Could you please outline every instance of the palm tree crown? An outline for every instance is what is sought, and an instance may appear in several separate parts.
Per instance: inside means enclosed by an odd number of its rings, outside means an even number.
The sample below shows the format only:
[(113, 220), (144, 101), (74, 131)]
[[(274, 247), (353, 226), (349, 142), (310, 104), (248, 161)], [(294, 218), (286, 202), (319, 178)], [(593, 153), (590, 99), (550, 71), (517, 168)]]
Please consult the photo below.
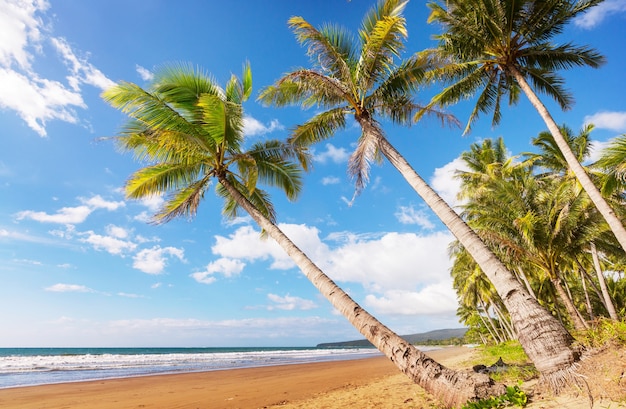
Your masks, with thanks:
[[(383, 132), (375, 118), (385, 118), (402, 125), (411, 125), (413, 115), (423, 108), (414, 102), (412, 96), (424, 77), (425, 69), (424, 60), (416, 56), (400, 61), (407, 33), (405, 19), (402, 14), (408, 0), (389, 0), (380, 2), (365, 15), (356, 42), (348, 31), (335, 25), (326, 25), (316, 29), (301, 17), (292, 17), (288, 23), (300, 43), (308, 47), (308, 54), (311, 58), (312, 68), (297, 69), (285, 75), (273, 85), (266, 88), (261, 92), (259, 99), (265, 103), (280, 106), (299, 104), (304, 107), (318, 106), (327, 109), (294, 129), (290, 142), (300, 145), (306, 145), (330, 138), (339, 130), (346, 128), (348, 115), (352, 115), (362, 128), (362, 134), (350, 159), (348, 171), (355, 178), (357, 193), (365, 186), (368, 180), (370, 163), (381, 159), (376, 134), (382, 136)], [(442, 119), (452, 119), (452, 117), (430, 110)]]
[[(167, 66), (158, 72), (148, 90), (127, 82), (122, 82), (102, 93), (105, 100), (131, 117), (115, 140), (122, 151), (133, 151), (138, 159), (153, 163), (137, 171), (127, 180), (126, 193), (131, 198), (140, 198), (167, 192), (171, 193), (161, 210), (153, 217), (156, 223), (166, 222), (178, 216), (195, 216), (201, 200), (214, 178), (227, 181), (234, 186), (269, 220), (275, 221), (275, 212), (267, 193), (256, 186), (258, 181), (281, 188), (289, 199), (295, 199), (302, 187), (301, 170), (308, 165), (308, 158), (304, 151), (288, 144), (273, 140), (254, 143), (244, 151), (243, 118), (242, 102), (249, 98), (251, 91), (251, 73), (249, 65), (244, 66), (242, 80), (233, 75), (223, 90), (209, 75), (189, 65), (180, 64)], [(216, 185), (216, 192), (225, 199), (223, 211), (226, 216), (235, 217), (241, 209), (221, 183)], [(299, 163), (293, 162), (294, 157)]]
[(480, 113), (493, 112), (492, 124), (497, 125), (501, 118), (501, 98), (507, 95), (510, 105), (519, 102), (520, 86), (516, 77), (518, 73), (533, 85), (535, 89), (551, 97), (564, 109), (570, 108), (573, 102), (572, 96), (563, 86), (563, 78), (555, 71), (576, 66), (588, 66), (596, 68), (605, 62), (604, 57), (590, 47), (575, 45), (571, 43), (555, 44), (551, 40), (563, 31), (564, 27), (575, 17), (601, 2), (603, 0), (581, 0), (575, 1), (549, 0), (545, 1), (529, 0), (447, 0), (444, 6), (435, 2), (428, 3), (431, 11), (428, 21), (441, 24), (445, 32), (437, 36), (439, 42), (437, 50), (426, 50), (425, 55), (440, 60), (444, 67), (437, 73), (451, 83), (433, 100), (444, 105), (455, 103), (478, 92), (479, 96), (466, 128), (466, 133)]

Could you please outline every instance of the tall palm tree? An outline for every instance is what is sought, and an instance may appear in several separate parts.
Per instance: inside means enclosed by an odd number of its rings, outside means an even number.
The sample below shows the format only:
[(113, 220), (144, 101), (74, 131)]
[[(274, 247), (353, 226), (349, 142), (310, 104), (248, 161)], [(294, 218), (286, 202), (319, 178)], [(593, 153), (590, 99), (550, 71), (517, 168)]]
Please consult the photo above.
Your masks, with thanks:
[[(523, 154), (535, 162), (535, 164), (543, 168), (545, 176), (559, 179), (561, 183), (577, 183), (575, 177), (568, 169), (567, 163), (552, 134), (548, 132), (541, 132), (538, 136), (532, 139), (532, 144), (540, 149), (540, 153), (529, 153)], [(595, 126), (587, 124), (576, 136), (569, 127), (563, 125), (559, 129), (576, 156), (578, 162), (582, 163), (589, 158), (591, 151), (591, 143), (590, 134)], [(587, 250), (591, 255), (607, 310), (611, 319), (617, 321), (618, 317), (606, 285), (606, 280), (600, 267), (598, 253), (595, 243), (591, 241)], [(615, 171), (604, 174), (597, 170), (602, 168), (597, 166), (585, 168), (587, 173), (595, 177), (596, 181), (602, 179), (606, 180), (615, 178)], [(615, 204), (615, 194), (608, 197)], [(610, 251), (612, 246), (608, 246)]]
[(297, 145), (307, 145), (325, 140), (346, 127), (348, 117), (352, 117), (360, 127), (362, 132), (348, 165), (350, 174), (355, 178), (357, 193), (364, 187), (368, 179), (370, 163), (385, 157), (395, 167), (469, 252), (490, 279), (509, 311), (526, 353), (544, 375), (557, 379), (568, 374), (572, 365), (578, 360), (579, 354), (572, 346), (573, 339), (564, 327), (532, 298), (515, 278), (453, 210), (417, 173), (387, 139), (377, 118), (390, 120), (395, 123), (404, 125), (411, 124), (413, 115), (421, 108), (414, 102), (412, 94), (423, 82), (426, 65), (418, 55), (396, 63), (403, 49), (407, 33), (403, 12), (407, 0), (383, 0), (368, 12), (363, 20), (357, 41), (353, 41), (348, 31), (334, 25), (326, 25), (318, 30), (301, 17), (292, 17), (288, 22), (299, 42), (307, 47), (314, 68), (302, 68), (286, 74), (273, 85), (264, 89), (258, 98), (263, 102), (280, 106), (299, 104), (304, 107), (319, 106), (325, 110), (294, 129), (290, 141)]
[(556, 73), (558, 69), (585, 66), (597, 68), (606, 60), (594, 49), (569, 43), (559, 45), (552, 42), (553, 38), (562, 32), (565, 26), (577, 16), (602, 2), (602, 0), (441, 0), (441, 4), (436, 2), (428, 3), (431, 10), (428, 22), (436, 22), (442, 25), (444, 32), (438, 36), (439, 47), (424, 53), (443, 67), (435, 72), (437, 77), (445, 79), (450, 85), (432, 99), (435, 104), (448, 105), (478, 93), (478, 99), (467, 124), (466, 133), (481, 112), (493, 111), (492, 124), (499, 124), (501, 117), (501, 98), (508, 94), (509, 105), (517, 103), (522, 90), (543, 119), (568, 165), (611, 228), (622, 248), (626, 251), (626, 229), (577, 159), (550, 113), (539, 98), (537, 92), (544, 93), (551, 97), (565, 110), (573, 104), (573, 97), (562, 87), (563, 79)]
[(104, 92), (102, 97), (113, 106), (128, 114), (132, 118), (116, 139), (121, 150), (134, 152), (137, 157), (152, 163), (130, 176), (125, 188), (128, 197), (135, 199), (168, 192), (172, 193), (155, 217), (155, 222), (166, 222), (178, 216), (195, 216), (201, 200), (213, 181), (217, 180), (216, 193), (225, 200), (223, 212), (226, 216), (236, 216), (243, 208), (261, 228), (283, 248), (314, 286), (371, 342), (413, 380), (449, 406), (458, 405), (468, 400), (501, 393), (503, 388), (484, 375), (450, 370), (431, 359), (389, 329), (364, 310), (314, 264), (276, 225), (276, 216), (268, 195), (256, 185), (260, 182), (282, 189), (289, 199), (295, 199), (301, 188), (301, 166), (306, 168), (308, 157), (302, 149), (286, 143), (272, 140), (256, 143), (244, 150), (242, 103), (247, 100), (251, 92), (251, 70), (246, 64), (241, 80), (233, 75), (223, 90), (209, 76), (188, 66), (168, 67), (158, 74), (148, 91), (132, 83), (123, 82)]

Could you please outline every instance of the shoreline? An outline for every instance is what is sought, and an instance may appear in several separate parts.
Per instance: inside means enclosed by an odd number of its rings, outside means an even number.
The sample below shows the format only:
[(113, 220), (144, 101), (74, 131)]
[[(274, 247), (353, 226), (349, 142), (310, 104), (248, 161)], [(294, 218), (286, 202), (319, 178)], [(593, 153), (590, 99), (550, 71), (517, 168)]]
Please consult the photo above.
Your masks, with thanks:
[[(175, 408), (188, 409), (203, 408), (220, 409), (243, 408), (268, 408), (292, 404), (316, 397), (324, 396), (334, 391), (361, 388), (370, 384), (395, 375), (409, 384), (408, 388), (402, 387), (401, 392), (413, 396), (422, 389), (413, 384), (385, 356), (345, 360), (221, 370), (204, 372), (151, 375), (90, 381), (86, 381), (0, 389), (0, 407), (8, 407), (16, 409), (45, 409), (68, 408), (102, 409), (114, 407), (119, 408)], [(450, 366), (468, 358), (473, 351), (469, 347), (445, 347), (441, 349), (424, 352), (446, 366)], [(309, 402), (306, 407), (313, 407)]]

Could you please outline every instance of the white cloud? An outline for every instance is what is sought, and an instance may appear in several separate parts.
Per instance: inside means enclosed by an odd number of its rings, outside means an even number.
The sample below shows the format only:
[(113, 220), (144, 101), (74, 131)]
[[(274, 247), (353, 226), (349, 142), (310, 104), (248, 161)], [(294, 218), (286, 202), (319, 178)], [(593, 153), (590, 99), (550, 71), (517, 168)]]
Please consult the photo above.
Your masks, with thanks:
[(280, 124), (279, 120), (274, 120), (270, 121), (269, 125), (266, 125), (254, 118), (249, 116), (245, 116), (243, 120), (244, 128), (244, 135), (249, 136), (263, 135), (269, 133), (273, 132), (277, 130), (283, 130), (284, 126)]
[(125, 203), (121, 201), (108, 201), (104, 199), (99, 195), (96, 195), (88, 199), (79, 199), (85, 204), (89, 206), (93, 209), (103, 208), (108, 210), (113, 211), (125, 206)]
[[(454, 239), (448, 232), (437, 232), (426, 235), (388, 233), (371, 236), (359, 236), (348, 233), (331, 235), (328, 239), (337, 243), (332, 248), (320, 239), (318, 229), (304, 225), (280, 224), (279, 228), (301, 249), (331, 278), (338, 281), (359, 283), (370, 291), (409, 290), (439, 283), (452, 287), (449, 271), (451, 264), (447, 251), (448, 245)], [(216, 236), (216, 243), (212, 248), (213, 252), (223, 257), (246, 260), (251, 262), (265, 260), (269, 262), (272, 269), (286, 269), (294, 267), (294, 263), (273, 240), (261, 240), (258, 232), (248, 225), (238, 229), (228, 237)]]
[(112, 236), (104, 236), (96, 234), (92, 230), (79, 235), (85, 235), (88, 237), (79, 239), (79, 241), (90, 244), (97, 250), (104, 250), (113, 255), (121, 255), (126, 252), (133, 251), (137, 246), (135, 243)]
[(283, 297), (271, 293), (267, 295), (268, 299), (275, 304), (268, 306), (268, 310), (272, 310), (276, 309), (283, 310), (308, 310), (313, 309), (318, 307), (313, 301), (304, 299), (299, 297), (291, 296), (288, 294)]
[(136, 65), (136, 70), (137, 72), (144, 81), (150, 81), (154, 78), (154, 74), (152, 72), (145, 68), (139, 65)]
[(603, 150), (607, 148), (612, 141), (603, 141), (605, 142), (597, 141), (592, 141), (590, 146), (589, 155), (588, 159), (586, 160), (585, 164), (591, 163), (595, 163), (599, 159), (603, 152)]
[(57, 81), (40, 78), (35, 74), (27, 75), (8, 69), (0, 67), (0, 85), (3, 91), (0, 95), (0, 107), (13, 110), (38, 134), (43, 137), (47, 135), (45, 127), (47, 121), (55, 119), (74, 124), (78, 123), (78, 117), (72, 107), (87, 108), (80, 94), (74, 91), (67, 89), (64, 85)]
[(78, 224), (84, 222), (91, 213), (96, 209), (103, 208), (112, 211), (124, 206), (124, 202), (115, 202), (107, 201), (100, 196), (96, 195), (89, 199), (79, 199), (85, 205), (74, 207), (66, 207), (62, 208), (52, 215), (45, 212), (28, 210), (18, 212), (15, 216), (17, 220), (29, 219), (40, 222), (47, 223), (70, 224)]
[(574, 21), (575, 25), (584, 29), (592, 29), (598, 25), (606, 18), (610, 15), (626, 11), (626, 0), (606, 0), (588, 11), (579, 17)]
[(626, 112), (614, 112), (607, 111), (603, 112), (599, 112), (593, 115), (585, 116), (584, 120), (584, 124), (593, 124), (597, 128), (603, 129), (607, 129), (618, 132), (626, 132)]
[(329, 143), (330, 144), (326, 144), (326, 150), (320, 153), (314, 152), (314, 160), (321, 163), (326, 163), (327, 161), (331, 161), (334, 163), (343, 163), (347, 161), (350, 155), (345, 148), (337, 148), (333, 145)]
[(162, 206), (165, 200), (162, 195), (151, 195), (153, 196), (146, 197), (141, 199), (140, 202), (141, 204), (149, 209), (149, 211), (153, 213), (158, 211)]
[[(58, 120), (74, 124), (80, 122), (75, 108), (87, 109), (81, 94), (81, 85), (85, 84), (104, 89), (113, 84), (104, 74), (88, 62), (86, 58), (79, 58), (65, 39), (53, 37), (43, 19), (50, 4), (44, 0), (0, 0), (0, 82), (0, 108), (6, 108), (15, 111), (19, 117), (23, 119), (29, 127), (42, 137), (47, 136), (46, 123), (51, 120)], [(46, 78), (31, 69), (36, 59), (53, 58), (45, 53), (45, 47), (51, 47), (56, 50), (69, 71), (65, 79), (68, 85), (63, 84), (59, 79)], [(42, 65), (51, 65), (54, 61), (44, 60)]]
[(74, 91), (80, 91), (80, 84), (87, 84), (105, 90), (116, 84), (109, 79), (99, 70), (83, 58), (78, 58), (66, 40), (62, 38), (51, 38), (50, 42), (60, 54), (71, 72), (67, 79), (70, 86)]
[(416, 210), (413, 206), (400, 206), (398, 210), (395, 215), (399, 222), (403, 224), (415, 224), (425, 229), (433, 229), (434, 225), (429, 219), (427, 212), (423, 209)]
[(437, 283), (423, 288), (419, 291), (391, 290), (385, 292), (383, 296), (379, 297), (370, 294), (366, 298), (365, 305), (378, 313), (384, 314), (403, 315), (428, 315), (445, 314), (454, 315), (458, 305), (455, 292), (450, 284)]
[(117, 226), (111, 224), (111, 225), (106, 226), (105, 230), (107, 234), (113, 237), (120, 239), (124, 239), (129, 237), (130, 235), (129, 231), (121, 227)]
[(175, 257), (184, 262), (184, 251), (185, 250), (173, 247), (168, 247), (162, 248), (159, 246), (155, 246), (149, 249), (143, 249), (136, 254), (133, 259), (133, 268), (137, 269), (145, 273), (157, 275), (163, 273), (168, 260), (168, 256)]
[(323, 185), (330, 185), (339, 184), (341, 180), (340, 179), (340, 178), (333, 176), (330, 176), (322, 178), (322, 181), (321, 181)]
[(200, 283), (207, 284), (211, 284), (217, 280), (214, 274), (218, 273), (228, 278), (240, 274), (246, 264), (241, 261), (236, 259), (225, 258), (221, 258), (208, 264), (205, 271), (193, 273), (190, 276)]
[(70, 284), (65, 284), (59, 283), (46, 288), (45, 287), (45, 291), (56, 292), (74, 292), (89, 293), (93, 293), (97, 291), (82, 285)]
[(0, 65), (8, 67), (15, 63), (21, 68), (29, 68), (31, 64), (32, 54), (26, 49), (40, 42), (41, 36), (41, 29), (43, 24), (40, 18), (37, 14), (46, 11), (49, 7), (49, 3), (44, 0), (39, 1), (35, 0), (31, 1), (10, 1), (4, 0), (0, 2), (0, 38), (4, 39), (0, 43)]
[(29, 219), (40, 222), (47, 223), (72, 224), (78, 224), (84, 222), (89, 215), (94, 210), (87, 206), (79, 206), (75, 207), (66, 207), (62, 208), (53, 214), (48, 214), (44, 212), (31, 211), (29, 210), (19, 212), (15, 215), (17, 220)]
[(457, 158), (442, 167), (435, 169), (433, 177), (431, 179), (431, 186), (442, 198), (447, 203), (453, 208), (460, 204), (457, 198), (457, 195), (460, 190), (461, 182), (454, 177), (456, 170), (466, 171), (468, 169), (463, 160), (459, 158)]

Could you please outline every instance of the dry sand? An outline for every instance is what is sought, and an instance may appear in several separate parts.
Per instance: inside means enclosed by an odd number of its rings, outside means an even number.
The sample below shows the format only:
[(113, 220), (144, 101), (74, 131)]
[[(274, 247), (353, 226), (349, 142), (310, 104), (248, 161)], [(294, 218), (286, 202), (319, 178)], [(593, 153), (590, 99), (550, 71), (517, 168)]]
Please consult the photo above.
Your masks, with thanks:
[[(230, 370), (184, 374), (151, 376), (28, 387), (0, 389), (0, 408), (15, 409), (126, 409), (134, 408), (191, 409), (255, 409), (259, 408), (284, 409), (295, 409), (376, 408), (381, 409), (404, 408), (440, 408), (436, 401), (397, 370), (395, 366), (384, 357), (354, 360)], [(465, 367), (472, 353), (472, 349), (461, 347), (453, 347), (428, 352), (435, 360), (453, 368)], [(590, 408), (586, 399), (566, 400), (543, 398), (527, 407), (539, 409), (566, 408), (576, 409)], [(594, 405), (594, 408), (625, 408), (612, 402), (609, 406)]]

